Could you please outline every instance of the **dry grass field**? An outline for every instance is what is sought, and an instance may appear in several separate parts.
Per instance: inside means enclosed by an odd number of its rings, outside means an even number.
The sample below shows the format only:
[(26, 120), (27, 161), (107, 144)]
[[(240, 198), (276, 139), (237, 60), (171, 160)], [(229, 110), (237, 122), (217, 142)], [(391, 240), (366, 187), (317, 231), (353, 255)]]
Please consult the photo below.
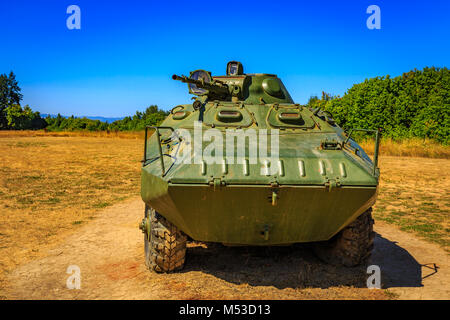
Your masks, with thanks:
[[(381, 138), (380, 151), (381, 155), (387, 156), (408, 157), (420, 157), (433, 158), (450, 159), (450, 147), (438, 143), (432, 140), (426, 139), (420, 139), (416, 138), (397, 141), (387, 138)], [(372, 154), (374, 149), (375, 144), (373, 139), (361, 141), (360, 145), (369, 153)]]
[(401, 230), (412, 233), (426, 240), (437, 243), (449, 253), (450, 247), (450, 180), (447, 174), (450, 170), (450, 160), (446, 159), (414, 158), (385, 156), (381, 158), (380, 168), (381, 172), (380, 192), (374, 210), (374, 220), (381, 220), (399, 226)]
[(8, 131), (4, 130), (0, 132), (0, 138), (27, 137), (80, 137), (103, 138), (111, 138), (134, 139), (144, 139), (144, 131), (139, 131), (135, 132), (131, 131), (63, 131), (53, 132), (45, 130), (26, 130)]
[[(48, 133), (41, 132), (0, 132), (0, 290), (7, 274), (17, 266), (43, 256), (45, 252), (94, 218), (99, 210), (139, 194), (139, 176), (143, 147), (142, 133), (86, 133)], [(379, 199), (374, 209), (375, 219), (393, 224), (415, 236), (437, 243), (449, 252), (449, 242), (450, 180), (446, 175), (450, 168), (448, 147), (434, 146), (439, 152), (422, 151), (421, 155), (429, 155), (436, 158), (383, 156), (383, 146), (380, 162), (382, 175)]]
[(8, 137), (2, 136), (0, 142), (0, 282), (4, 273), (19, 264), (39, 256), (47, 244), (57, 243), (61, 235), (74, 229), (92, 219), (97, 211), (132, 196), (139, 195), (139, 185), (140, 163), (143, 147), (142, 140), (132, 139), (80, 137)]

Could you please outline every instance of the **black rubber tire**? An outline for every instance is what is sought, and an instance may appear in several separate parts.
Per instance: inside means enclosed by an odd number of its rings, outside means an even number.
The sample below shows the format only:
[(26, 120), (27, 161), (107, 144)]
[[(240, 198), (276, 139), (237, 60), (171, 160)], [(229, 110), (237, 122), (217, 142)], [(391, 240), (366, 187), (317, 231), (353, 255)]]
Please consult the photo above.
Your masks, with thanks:
[(160, 273), (168, 273), (180, 270), (184, 267), (186, 251), (187, 236), (174, 225), (151, 208), (146, 211), (146, 216), (150, 216), (150, 238), (149, 240), (147, 234), (144, 234), (145, 260), (147, 267), (152, 271)]
[(372, 210), (371, 207), (354, 221), (329, 240), (324, 242), (319, 242), (314, 244), (314, 250), (316, 254), (321, 260), (334, 265), (343, 265), (349, 267), (366, 264), (372, 252), (374, 236), (373, 227), (374, 221), (371, 214)]

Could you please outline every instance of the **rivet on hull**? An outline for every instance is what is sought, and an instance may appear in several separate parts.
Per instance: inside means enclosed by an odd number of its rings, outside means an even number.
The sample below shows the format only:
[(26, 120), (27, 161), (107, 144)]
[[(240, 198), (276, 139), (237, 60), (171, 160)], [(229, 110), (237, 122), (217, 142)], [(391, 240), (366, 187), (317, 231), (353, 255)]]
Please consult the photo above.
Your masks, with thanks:
[(202, 159), (201, 166), (201, 173), (202, 175), (206, 175), (207, 167), (206, 162), (203, 160)]
[(343, 177), (347, 177), (346, 168), (344, 163), (342, 161), (339, 165), (340, 171), (341, 176)]
[(305, 177), (306, 173), (305, 172), (305, 168), (304, 161), (302, 160), (298, 160), (299, 173), (301, 177)]
[(228, 172), (228, 165), (226, 159), (223, 159), (222, 162), (222, 172), (223, 174), (227, 174)]
[(284, 176), (284, 164), (283, 160), (278, 160), (279, 175), (282, 176)]
[(261, 171), (263, 172), (260, 172), (266, 176), (270, 176), (270, 162), (268, 160), (264, 160), (263, 163), (262, 169)]
[(250, 175), (249, 174), (249, 163), (248, 159), (244, 159), (243, 162), (243, 174), (246, 176)]
[(324, 162), (321, 160), (319, 160), (319, 171), (321, 175), (325, 176), (326, 174), (326, 170)]

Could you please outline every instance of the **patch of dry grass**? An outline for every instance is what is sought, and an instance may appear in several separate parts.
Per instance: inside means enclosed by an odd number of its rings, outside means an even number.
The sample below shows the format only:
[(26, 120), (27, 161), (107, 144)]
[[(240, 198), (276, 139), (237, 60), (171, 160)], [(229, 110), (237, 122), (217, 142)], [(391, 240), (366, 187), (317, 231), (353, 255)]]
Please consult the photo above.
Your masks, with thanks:
[(450, 241), (450, 180), (447, 175), (450, 170), (450, 161), (446, 159), (435, 159), (400, 157), (381, 157), (380, 162), (381, 176), (379, 197), (374, 207), (374, 214), (375, 220), (379, 219), (399, 226), (401, 230), (413, 233), (426, 240), (440, 244), (445, 250), (449, 251)]
[(39, 256), (48, 244), (55, 243), (65, 232), (69, 232), (92, 219), (97, 211), (131, 196), (139, 195), (140, 161), (142, 157), (143, 140), (82, 137), (77, 136), (41, 137), (21, 137), (10, 131), (8, 139), (3, 132), (0, 141), (0, 281), (3, 274), (19, 264)]
[[(406, 139), (398, 141), (388, 138), (383, 138), (380, 143), (380, 155), (384, 156), (415, 157), (435, 158), (450, 159), (450, 146), (446, 146), (429, 139), (420, 139), (416, 138), (412, 139)], [(369, 140), (365, 140), (359, 143), (364, 150), (370, 154), (373, 154), (375, 144), (373, 139)]]
[[(450, 159), (450, 146), (446, 146), (429, 139), (420, 139), (416, 138), (400, 140), (395, 140), (388, 138), (382, 138), (380, 145), (380, 154), (384, 156), (397, 156), (418, 157), (435, 158)], [(144, 139), (144, 131), (131, 132), (125, 131), (69, 131), (53, 132), (42, 130), (4, 131), (0, 131), (0, 138), (11, 137), (87, 137), (110, 138), (137, 139)], [(375, 144), (373, 139), (367, 139), (359, 143), (364, 150), (369, 154), (373, 154)]]
[(0, 138), (25, 137), (85, 137), (108, 138), (138, 139), (144, 139), (144, 131), (83, 131), (66, 131), (54, 132), (43, 130), (0, 130)]

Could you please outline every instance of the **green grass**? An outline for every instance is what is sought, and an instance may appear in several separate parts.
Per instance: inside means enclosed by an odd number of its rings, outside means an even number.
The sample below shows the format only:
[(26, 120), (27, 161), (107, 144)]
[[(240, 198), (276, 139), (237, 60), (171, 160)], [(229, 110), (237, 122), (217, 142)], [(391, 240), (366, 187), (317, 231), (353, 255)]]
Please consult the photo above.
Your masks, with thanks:
[(42, 203), (51, 204), (57, 204), (61, 202), (61, 199), (54, 197), (44, 200), (39, 201)]
[(390, 299), (397, 299), (399, 296), (399, 294), (392, 292), (387, 289), (385, 289), (383, 290), (386, 296)]
[(101, 203), (97, 203), (92, 206), (95, 208), (103, 208), (107, 207), (111, 205), (109, 202), (99, 202)]
[[(374, 216), (376, 220), (381, 220), (391, 224), (397, 225), (402, 231), (413, 233), (428, 241), (436, 243), (444, 247), (445, 251), (449, 251), (450, 241), (448, 240), (449, 228), (445, 228), (437, 222), (423, 222), (424, 218), (416, 218), (403, 212), (394, 211), (390, 212), (385, 211), (381, 214), (377, 207), (374, 211)], [(440, 221), (445, 220), (441, 217), (440, 219), (435, 219)]]
[(37, 147), (48, 147), (48, 145), (44, 143), (40, 142), (18, 142), (14, 144), (7, 144), (7, 146), (11, 147), (20, 148)]

